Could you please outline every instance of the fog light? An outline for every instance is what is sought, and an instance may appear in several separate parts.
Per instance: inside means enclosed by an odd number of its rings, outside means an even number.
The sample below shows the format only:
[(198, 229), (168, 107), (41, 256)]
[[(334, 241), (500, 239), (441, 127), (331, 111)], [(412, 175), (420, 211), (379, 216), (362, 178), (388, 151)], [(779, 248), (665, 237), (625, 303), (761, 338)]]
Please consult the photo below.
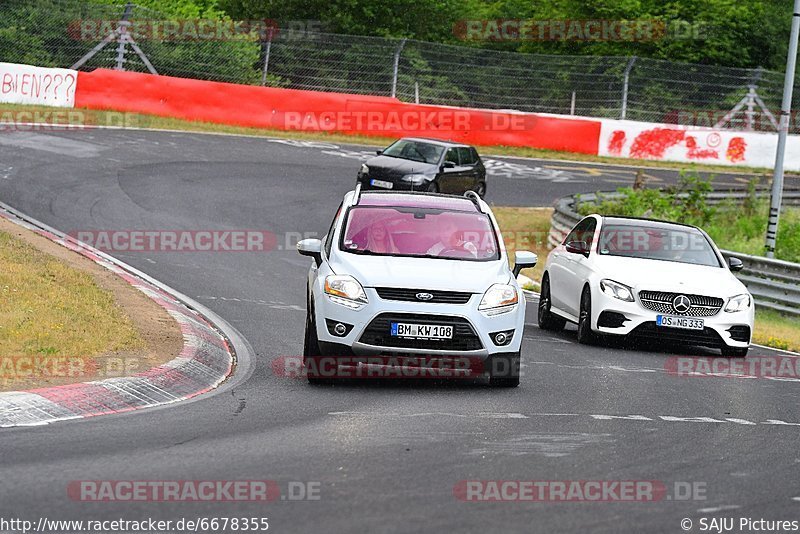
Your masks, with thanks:
[(510, 330), (490, 333), (490, 336), (493, 342), (497, 346), (504, 346), (509, 344), (512, 340), (514, 333), (514, 329)]
[(352, 331), (353, 325), (346, 323), (329, 319), (326, 319), (326, 324), (328, 332), (332, 335), (338, 337), (345, 337)]

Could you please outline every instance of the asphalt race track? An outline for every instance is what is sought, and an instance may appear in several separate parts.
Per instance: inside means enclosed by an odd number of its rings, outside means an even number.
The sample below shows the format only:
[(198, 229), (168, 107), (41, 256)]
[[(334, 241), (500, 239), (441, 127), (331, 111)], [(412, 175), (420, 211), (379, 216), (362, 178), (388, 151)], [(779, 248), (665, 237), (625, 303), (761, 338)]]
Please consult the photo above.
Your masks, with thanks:
[[(556, 336), (535, 327), (535, 302), (529, 302), (521, 387), (497, 391), (478, 385), (441, 385), (425, 382), (359, 383), (316, 388), (299, 379), (276, 376), (271, 363), (278, 357), (301, 355), (304, 314), (304, 278), (308, 262), (291, 248), (299, 235), (323, 235), (343, 194), (352, 186), (364, 147), (336, 147), (261, 139), (179, 133), (95, 130), (55, 133), (7, 132), (0, 135), (0, 200), (62, 231), (260, 229), (277, 234), (278, 249), (265, 253), (118, 252), (117, 257), (211, 308), (240, 332), (254, 349), (255, 361), (236, 370), (232, 389), (161, 409), (35, 427), (0, 430), (0, 516), (30, 519), (171, 519), (207, 517), (268, 517), (273, 532), (680, 532), (683, 517), (698, 523), (704, 517), (797, 518), (800, 501), (800, 381), (759, 378), (679, 377), (666, 372), (670, 356), (683, 355), (667, 348), (585, 347), (576, 343), (574, 327)], [(71, 480), (256, 480), (275, 480), (286, 495), (289, 482), (319, 482), (319, 500), (278, 500), (268, 503), (218, 502), (79, 502), (67, 496)], [(498, 205), (547, 205), (567, 193), (613, 189), (633, 180), (635, 170), (604, 166), (492, 158), (488, 200)], [(463, 502), (453, 490), (465, 480), (660, 480), (668, 494), (659, 502)], [(686, 501), (676, 491), (687, 483), (702, 490)], [(664, 184), (676, 180), (674, 171), (651, 171)], [(742, 184), (740, 176), (722, 175), (719, 184)], [(751, 357), (778, 354), (754, 347)]]

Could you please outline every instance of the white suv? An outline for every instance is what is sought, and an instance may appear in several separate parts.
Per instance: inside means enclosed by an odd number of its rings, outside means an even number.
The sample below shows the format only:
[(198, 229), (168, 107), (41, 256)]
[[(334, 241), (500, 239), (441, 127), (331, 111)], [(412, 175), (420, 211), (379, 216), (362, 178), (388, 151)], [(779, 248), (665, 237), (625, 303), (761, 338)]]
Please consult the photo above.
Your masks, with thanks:
[(694, 226), (643, 219), (590, 215), (578, 223), (559, 246), (550, 252), (543, 275), (538, 319), (541, 329), (561, 330), (567, 321), (578, 323), (578, 340), (582, 343), (591, 342), (598, 334), (623, 335), (650, 340), (720, 348), (724, 356), (743, 357), (748, 353), (754, 319), (754, 302), (748, 290), (731, 272), (741, 270), (743, 263), (737, 258), (725, 259), (707, 234)]
[[(401, 365), (424, 367), (456, 364), (457, 370), (488, 377), (492, 386), (517, 387), (526, 301), (516, 279), (520, 269), (535, 266), (537, 256), (530, 252), (516, 252), (515, 265), (511, 270), (497, 223), (487, 204), (471, 191), (464, 197), (428, 193), (361, 192), (359, 187), (346, 195), (323, 240), (307, 239), (298, 243), (298, 251), (314, 260), (308, 274), (304, 361), (310, 383), (355, 375), (342, 368)], [(457, 369), (467, 361), (470, 369)]]

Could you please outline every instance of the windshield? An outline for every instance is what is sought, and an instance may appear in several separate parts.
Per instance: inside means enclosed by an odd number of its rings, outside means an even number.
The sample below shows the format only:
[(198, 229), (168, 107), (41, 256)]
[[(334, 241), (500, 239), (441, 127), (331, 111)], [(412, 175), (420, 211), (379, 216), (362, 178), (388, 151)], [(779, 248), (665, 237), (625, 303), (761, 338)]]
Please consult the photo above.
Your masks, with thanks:
[(340, 250), (352, 253), (374, 255), (424, 257), (486, 261), (499, 259), (499, 245), (490, 219), (486, 214), (421, 208), (379, 207), (355, 207), (349, 211), (340, 243)]
[(444, 146), (417, 141), (405, 140), (398, 140), (382, 152), (383, 155), (431, 164), (438, 163), (444, 151)]
[(597, 254), (667, 261), (717, 267), (722, 265), (708, 240), (699, 230), (690, 227), (618, 224), (612, 223), (604, 225), (600, 234), (597, 249)]

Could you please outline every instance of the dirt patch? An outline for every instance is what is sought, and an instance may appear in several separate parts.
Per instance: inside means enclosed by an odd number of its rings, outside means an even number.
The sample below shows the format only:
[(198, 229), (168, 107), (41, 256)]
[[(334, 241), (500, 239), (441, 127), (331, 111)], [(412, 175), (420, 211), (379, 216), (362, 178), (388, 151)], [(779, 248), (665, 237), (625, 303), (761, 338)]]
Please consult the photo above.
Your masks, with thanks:
[(72, 268), (89, 274), (99, 288), (107, 291), (112, 295), (116, 306), (132, 322), (144, 344), (143, 348), (135, 350), (113, 351), (89, 357), (62, 357), (50, 355), (31, 356), (22, 364), (25, 370), (31, 369), (31, 376), (22, 376), (18, 373), (13, 380), (0, 380), (0, 391), (25, 390), (35, 388), (98, 380), (111, 377), (128, 376), (162, 364), (176, 357), (183, 348), (183, 338), (178, 324), (162, 307), (110, 271), (90, 260), (33, 232), (0, 218), (0, 230), (20, 239)]

